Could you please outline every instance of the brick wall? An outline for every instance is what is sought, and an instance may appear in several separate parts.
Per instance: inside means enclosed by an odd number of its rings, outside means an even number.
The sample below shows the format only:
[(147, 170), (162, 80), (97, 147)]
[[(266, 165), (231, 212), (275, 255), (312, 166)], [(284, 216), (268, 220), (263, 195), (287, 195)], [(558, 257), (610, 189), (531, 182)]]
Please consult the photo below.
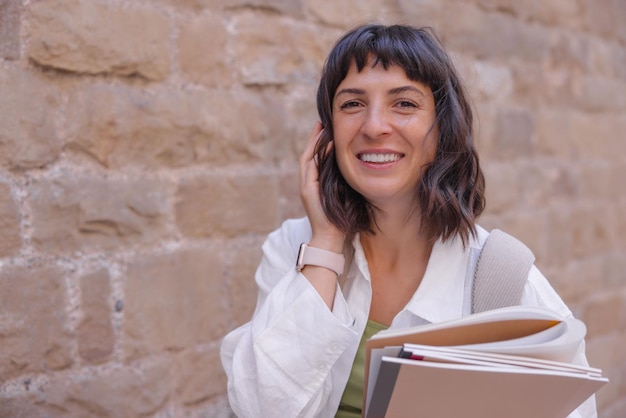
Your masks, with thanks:
[(481, 224), (500, 227), (522, 238), (538, 255), (538, 264), (573, 310), (589, 325), (588, 357), (613, 380), (597, 394), (601, 418), (626, 416), (626, 133), (626, 2), (619, 0), (385, 0), (23, 0), (0, 0), (0, 417), (226, 417), (225, 380), (219, 361), (219, 338), (250, 317), (256, 300), (252, 278), (264, 236), (286, 218), (302, 215), (297, 192), (297, 158), (316, 118), (314, 94), (322, 60), (337, 36), (355, 24), (371, 20), (433, 26), (453, 54), (472, 94), (479, 116), (479, 145), (488, 182), (488, 209)]

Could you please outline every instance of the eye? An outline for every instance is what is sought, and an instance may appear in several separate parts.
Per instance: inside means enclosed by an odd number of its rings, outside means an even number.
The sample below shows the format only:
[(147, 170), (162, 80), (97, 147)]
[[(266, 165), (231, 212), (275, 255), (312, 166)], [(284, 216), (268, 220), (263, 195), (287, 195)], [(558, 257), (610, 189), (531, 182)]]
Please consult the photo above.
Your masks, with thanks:
[(349, 100), (351, 101), (344, 102), (344, 103), (340, 105), (340, 109), (346, 109), (355, 108), (360, 106), (360, 104), (359, 102), (354, 100)]
[(406, 100), (402, 100), (397, 103), (397, 105), (398, 107), (403, 108), (419, 108), (419, 106), (415, 103), (411, 101)]

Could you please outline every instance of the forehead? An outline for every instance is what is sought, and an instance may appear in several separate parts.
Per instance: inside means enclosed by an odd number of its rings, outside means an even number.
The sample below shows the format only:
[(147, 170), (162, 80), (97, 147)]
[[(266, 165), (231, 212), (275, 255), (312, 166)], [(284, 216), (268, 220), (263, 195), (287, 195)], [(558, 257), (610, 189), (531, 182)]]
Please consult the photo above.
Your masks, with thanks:
[(351, 64), (344, 78), (339, 85), (335, 92), (335, 96), (347, 88), (374, 89), (392, 89), (405, 86), (412, 86), (417, 88), (424, 95), (431, 94), (431, 90), (429, 86), (419, 81), (413, 80), (409, 78), (405, 70), (400, 66), (394, 64), (385, 66), (380, 62), (370, 59), (360, 70), (354, 60)]

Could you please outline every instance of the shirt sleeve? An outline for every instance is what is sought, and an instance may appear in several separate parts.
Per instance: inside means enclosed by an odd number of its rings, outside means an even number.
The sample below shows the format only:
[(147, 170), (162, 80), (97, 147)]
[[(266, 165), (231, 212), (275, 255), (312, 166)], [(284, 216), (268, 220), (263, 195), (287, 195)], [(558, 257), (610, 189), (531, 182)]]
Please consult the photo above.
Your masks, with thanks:
[(270, 235), (263, 246), (263, 256), (255, 276), (259, 290), (256, 310), (251, 321), (234, 330), (224, 338), (221, 348), (222, 362), (228, 378), (228, 393), (231, 406), (238, 417), (281, 416), (316, 416), (327, 400), (333, 388), (331, 369), (339, 357), (348, 347), (357, 346), (360, 335), (352, 326), (353, 321), (344, 298), (338, 286), (332, 311), (328, 309), (321, 297), (304, 276), (294, 268), (298, 245), (309, 238), (293, 227), (298, 225), (288, 221), (283, 227)]
[[(537, 305), (549, 308), (565, 317), (572, 317), (573, 315), (571, 311), (548, 281), (534, 265), (530, 270), (527, 283), (522, 296), (521, 305)], [(595, 395), (592, 395), (566, 418), (597, 418)], [(573, 362), (578, 365), (589, 366), (585, 353), (585, 343), (583, 340), (576, 353)]]

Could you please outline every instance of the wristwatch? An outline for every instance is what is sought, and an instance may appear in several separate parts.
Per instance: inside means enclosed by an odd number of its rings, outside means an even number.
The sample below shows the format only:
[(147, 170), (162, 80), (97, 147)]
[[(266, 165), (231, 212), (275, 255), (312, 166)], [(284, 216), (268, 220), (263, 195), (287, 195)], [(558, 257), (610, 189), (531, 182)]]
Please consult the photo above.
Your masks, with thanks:
[(311, 265), (320, 266), (332, 270), (339, 276), (343, 274), (345, 259), (343, 255), (314, 247), (310, 247), (305, 243), (301, 243), (296, 264), (296, 269), (299, 273), (306, 265)]

